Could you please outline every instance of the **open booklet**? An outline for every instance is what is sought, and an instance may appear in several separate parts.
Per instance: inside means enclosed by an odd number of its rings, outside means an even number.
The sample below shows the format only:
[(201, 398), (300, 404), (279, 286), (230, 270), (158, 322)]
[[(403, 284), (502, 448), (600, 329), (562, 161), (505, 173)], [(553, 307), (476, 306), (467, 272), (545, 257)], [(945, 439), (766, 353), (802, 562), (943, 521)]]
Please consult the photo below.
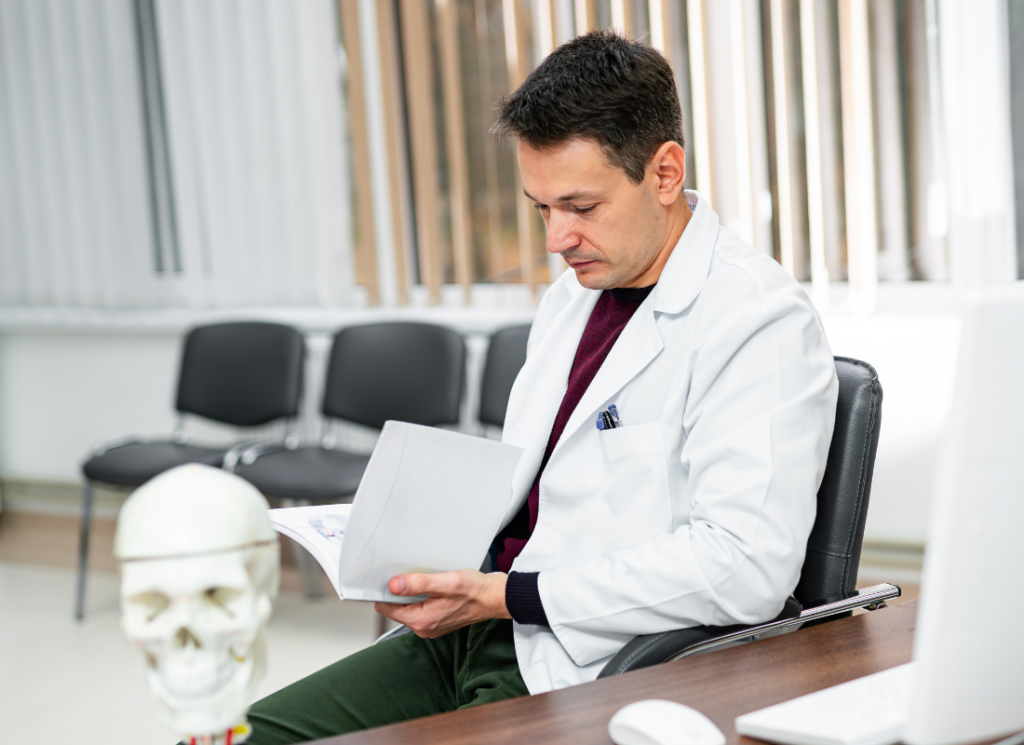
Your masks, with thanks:
[(438, 572), (480, 567), (510, 505), (512, 476), (523, 449), (495, 441), (431, 427), (388, 421), (383, 429), (351, 505), (342, 504), (276, 509), (268, 511), (273, 528), (303, 545), (321, 564), (342, 599), (410, 603), (423, 598), (393, 596), (386, 588), (391, 577), (408, 572)]

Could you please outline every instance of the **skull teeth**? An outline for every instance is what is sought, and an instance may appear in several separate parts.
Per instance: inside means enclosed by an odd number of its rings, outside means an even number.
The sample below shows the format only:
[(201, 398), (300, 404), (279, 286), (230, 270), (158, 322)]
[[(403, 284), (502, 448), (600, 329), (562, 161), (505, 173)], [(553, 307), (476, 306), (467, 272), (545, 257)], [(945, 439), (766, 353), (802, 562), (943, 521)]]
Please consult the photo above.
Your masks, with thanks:
[(213, 695), (226, 685), (232, 677), (235, 665), (229, 658), (218, 667), (191, 674), (170, 673), (166, 671), (161, 671), (160, 677), (164, 687), (170, 695), (180, 700), (191, 700), (204, 698)]

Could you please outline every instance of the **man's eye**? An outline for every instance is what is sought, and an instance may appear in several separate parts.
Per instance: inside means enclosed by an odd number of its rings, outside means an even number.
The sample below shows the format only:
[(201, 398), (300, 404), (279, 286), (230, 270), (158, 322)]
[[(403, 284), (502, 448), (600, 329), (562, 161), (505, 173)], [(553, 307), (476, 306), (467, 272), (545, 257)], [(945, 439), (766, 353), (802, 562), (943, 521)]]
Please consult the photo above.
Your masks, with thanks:
[(592, 212), (596, 207), (596, 205), (593, 205), (585, 207), (576, 207), (575, 210), (578, 214), (588, 214)]

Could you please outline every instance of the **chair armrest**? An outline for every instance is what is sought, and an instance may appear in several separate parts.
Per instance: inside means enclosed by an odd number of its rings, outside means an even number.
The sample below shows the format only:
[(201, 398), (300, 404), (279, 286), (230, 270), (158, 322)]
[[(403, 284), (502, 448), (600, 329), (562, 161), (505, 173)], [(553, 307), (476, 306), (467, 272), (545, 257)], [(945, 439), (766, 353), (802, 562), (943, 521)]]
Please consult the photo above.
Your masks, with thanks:
[(881, 584), (858, 591), (849, 597), (804, 610), (795, 599), (789, 597), (781, 614), (771, 621), (753, 626), (737, 625), (721, 627), (701, 626), (635, 637), (605, 665), (598, 677), (606, 677), (711, 651), (766, 638), (797, 630), (802, 624), (849, 612), (862, 607), (872, 610), (885, 607), (885, 601), (901, 596), (900, 587), (889, 584)]
[(88, 458), (96, 457), (102, 455), (110, 450), (126, 445), (137, 443), (142, 441), (137, 435), (119, 435), (101, 439), (92, 445)]
[(250, 465), (263, 455), (285, 449), (287, 448), (282, 443), (259, 440), (251, 440), (241, 442), (232, 447), (225, 455), (222, 461), (222, 468), (233, 473), (239, 462), (245, 465)]

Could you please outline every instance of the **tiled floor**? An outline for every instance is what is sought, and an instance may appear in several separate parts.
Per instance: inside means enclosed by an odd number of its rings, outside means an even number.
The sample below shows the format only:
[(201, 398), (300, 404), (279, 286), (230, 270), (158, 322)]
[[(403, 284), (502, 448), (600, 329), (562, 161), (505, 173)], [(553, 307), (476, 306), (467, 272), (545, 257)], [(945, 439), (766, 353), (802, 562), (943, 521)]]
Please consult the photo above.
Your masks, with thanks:
[[(98, 572), (91, 575), (86, 620), (76, 624), (72, 618), (73, 571), (0, 561), (0, 743), (7, 745), (136, 745), (174, 742), (174, 737), (155, 721), (143, 676), (142, 657), (128, 645), (120, 630), (117, 601), (118, 583), (115, 574)], [(284, 593), (277, 599), (268, 639), (268, 673), (256, 697), (263, 696), (371, 643), (377, 620), (370, 604), (341, 602), (332, 597), (310, 603), (294, 593)]]

